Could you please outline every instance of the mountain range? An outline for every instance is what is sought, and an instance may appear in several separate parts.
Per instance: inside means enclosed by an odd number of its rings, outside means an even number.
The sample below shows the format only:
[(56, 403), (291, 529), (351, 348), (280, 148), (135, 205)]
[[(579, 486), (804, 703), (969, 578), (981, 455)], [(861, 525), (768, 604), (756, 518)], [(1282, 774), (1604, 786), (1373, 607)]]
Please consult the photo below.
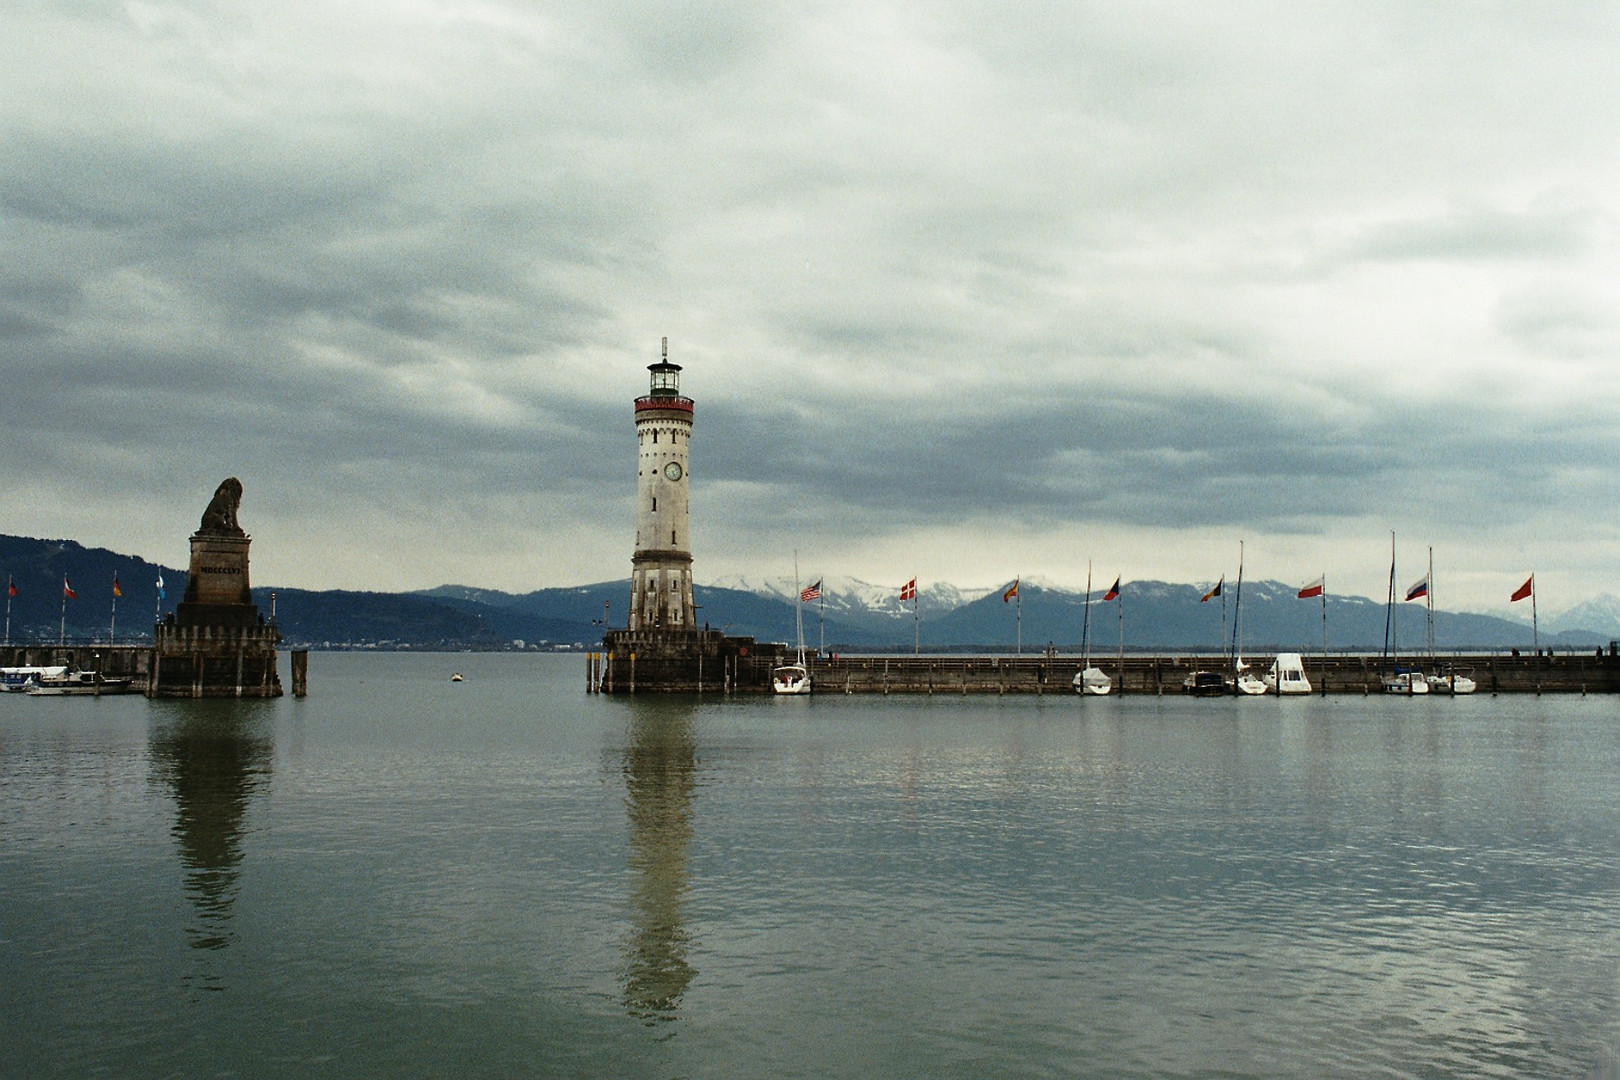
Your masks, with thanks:
[[(1016, 603), (1003, 601), (1003, 589), (961, 589), (944, 582), (922, 586), (917, 606), (900, 602), (898, 589), (850, 579), (825, 579), (820, 598), (803, 605), (806, 646), (842, 651), (977, 649), (1037, 651), (1050, 643), (1067, 652), (1078, 648), (1084, 631), (1093, 652), (1103, 656), (1118, 649), (1122, 625), (1126, 649), (1215, 652), (1232, 641), (1238, 598), (1231, 582), (1220, 599), (1200, 603), (1206, 585), (1127, 580), (1119, 601), (1102, 603), (1103, 588), (1093, 590), (1088, 627), (1084, 593), (1024, 579)], [(627, 579), (517, 594), (454, 584), (408, 593), (257, 587), (253, 594), (263, 613), (274, 613), (290, 647), (444, 648), (587, 647), (599, 641), (604, 626), (623, 626), (629, 592)], [(0, 535), (0, 570), (18, 591), (9, 601), (11, 640), (102, 639), (113, 627), (113, 581), (119, 582), (116, 636), (121, 640), (149, 634), (153, 618), (184, 596), (186, 571), (70, 541)], [(795, 585), (791, 580), (730, 578), (695, 589), (701, 622), (731, 634), (791, 643), (795, 638)], [(1322, 603), (1298, 599), (1294, 585), (1256, 580), (1242, 585), (1242, 648), (1257, 655), (1286, 649), (1309, 652), (1321, 647)], [(1605, 594), (1542, 622), (1541, 643), (1564, 648), (1592, 648), (1620, 637), (1620, 599)], [(1530, 625), (1488, 615), (1435, 611), (1435, 644), (1440, 650), (1529, 647)], [(1365, 597), (1328, 597), (1327, 630), (1330, 647), (1379, 651), (1385, 639), (1386, 604)], [(1404, 653), (1426, 649), (1427, 615), (1420, 603), (1397, 604), (1394, 631)], [(78, 596), (63, 603), (64, 580)]]

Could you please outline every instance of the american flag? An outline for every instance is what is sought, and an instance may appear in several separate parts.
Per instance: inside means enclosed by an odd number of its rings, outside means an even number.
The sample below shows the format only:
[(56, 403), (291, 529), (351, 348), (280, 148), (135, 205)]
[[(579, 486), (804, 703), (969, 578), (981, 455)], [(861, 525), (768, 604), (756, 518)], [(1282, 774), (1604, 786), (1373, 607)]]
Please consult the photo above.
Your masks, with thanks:
[(822, 596), (821, 587), (821, 580), (818, 581), (802, 589), (800, 593), (800, 602), (808, 602), (816, 599)]

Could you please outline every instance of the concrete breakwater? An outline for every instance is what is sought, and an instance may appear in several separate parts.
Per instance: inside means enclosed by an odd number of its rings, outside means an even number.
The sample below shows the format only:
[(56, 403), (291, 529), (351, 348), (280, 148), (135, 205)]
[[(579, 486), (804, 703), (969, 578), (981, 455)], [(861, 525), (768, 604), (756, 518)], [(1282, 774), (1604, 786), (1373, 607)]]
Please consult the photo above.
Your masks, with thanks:
[[(1073, 694), (1072, 680), (1080, 666), (1080, 657), (1060, 655), (1006, 656), (857, 656), (807, 659), (816, 693), (914, 694)], [(1448, 654), (1435, 665), (1440, 673), (1453, 672), (1473, 678), (1479, 693), (1620, 693), (1620, 658), (1610, 654), (1561, 654), (1551, 655)], [(1196, 671), (1222, 670), (1221, 658), (1184, 655), (1136, 655), (1091, 661), (1113, 679), (1114, 694), (1181, 694), (1185, 678)], [(1305, 671), (1316, 694), (1368, 694), (1382, 692), (1380, 655), (1305, 656)], [(616, 692), (770, 692), (764, 664), (745, 663), (738, 668), (718, 666), (700, 686), (685, 678), (676, 685), (663, 683), (655, 669), (644, 668), (633, 689), (627, 684), (626, 672), (620, 671)], [(587, 684), (601, 685), (602, 667), (587, 665)], [(1251, 660), (1252, 670), (1262, 674), (1271, 661)]]

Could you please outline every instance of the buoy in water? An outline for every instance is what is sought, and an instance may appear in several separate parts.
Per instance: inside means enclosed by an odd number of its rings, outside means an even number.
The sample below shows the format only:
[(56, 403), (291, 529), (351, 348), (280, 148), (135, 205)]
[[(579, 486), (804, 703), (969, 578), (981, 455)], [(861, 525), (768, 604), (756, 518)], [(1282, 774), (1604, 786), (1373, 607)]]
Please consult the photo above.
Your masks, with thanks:
[(458, 672), (452, 675), (450, 681), (455, 682), (459, 682), (463, 681), (463, 676)]

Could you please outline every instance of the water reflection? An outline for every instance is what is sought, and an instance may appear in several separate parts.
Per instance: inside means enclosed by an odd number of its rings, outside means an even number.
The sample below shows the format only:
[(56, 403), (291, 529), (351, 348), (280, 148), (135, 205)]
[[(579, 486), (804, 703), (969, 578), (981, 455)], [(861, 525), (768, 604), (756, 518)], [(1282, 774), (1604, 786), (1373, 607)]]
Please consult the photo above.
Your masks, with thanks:
[(688, 853), (692, 837), (697, 758), (690, 706), (661, 702), (633, 705), (630, 734), (622, 769), (626, 785), (626, 806), (629, 824), (630, 908), (632, 924), (623, 949), (624, 1004), (629, 1013), (651, 1025), (676, 1019), (681, 998), (696, 972), (686, 960), (692, 942), (681, 916), (689, 890)]
[(185, 872), (185, 891), (196, 912), (197, 922), (185, 931), (193, 949), (222, 950), (235, 939), (229, 927), (243, 852), (244, 821), (251, 796), (268, 782), (272, 743), (267, 733), (269, 721), (263, 702), (175, 702), (172, 715), (155, 729), (152, 738), (152, 755), (158, 779), (170, 789), (176, 804), (176, 821), (172, 830)]

